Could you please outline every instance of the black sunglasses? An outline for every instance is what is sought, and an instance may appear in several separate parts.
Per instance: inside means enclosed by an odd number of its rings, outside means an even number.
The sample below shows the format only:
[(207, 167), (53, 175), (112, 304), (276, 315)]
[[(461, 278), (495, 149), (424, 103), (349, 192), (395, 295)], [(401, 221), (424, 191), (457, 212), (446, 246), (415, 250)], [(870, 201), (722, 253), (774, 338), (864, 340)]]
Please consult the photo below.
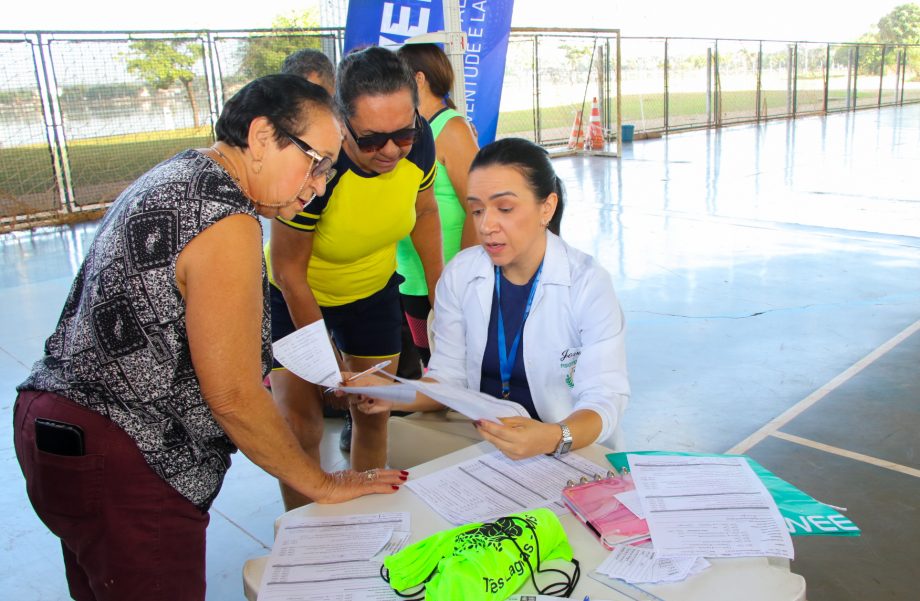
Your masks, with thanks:
[(276, 126), (277, 131), (286, 137), (300, 150), (314, 161), (314, 165), (310, 172), (310, 176), (314, 178), (324, 177), (327, 184), (333, 179), (336, 174), (336, 170), (332, 168), (332, 159), (321, 155), (306, 142), (295, 136)]
[(364, 136), (358, 136), (352, 127), (348, 119), (344, 119), (345, 124), (349, 132), (355, 141), (359, 149), (364, 152), (376, 152), (385, 146), (391, 139), (399, 148), (404, 148), (410, 146), (415, 142), (420, 118), (418, 111), (416, 109), (413, 126), (386, 133), (375, 133)]

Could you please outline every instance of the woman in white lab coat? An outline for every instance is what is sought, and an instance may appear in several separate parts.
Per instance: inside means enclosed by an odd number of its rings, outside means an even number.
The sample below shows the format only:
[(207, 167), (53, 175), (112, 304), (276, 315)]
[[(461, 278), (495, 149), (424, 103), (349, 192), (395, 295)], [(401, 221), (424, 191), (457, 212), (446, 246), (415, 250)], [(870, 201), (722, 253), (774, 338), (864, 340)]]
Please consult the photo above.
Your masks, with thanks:
[[(481, 243), (461, 252), (447, 265), (437, 286), (433, 328), (434, 348), (426, 379), (477, 390), (520, 403), (531, 417), (504, 418), (502, 426), (485, 420), (476, 424), (479, 434), (512, 459), (520, 459), (546, 453), (560, 455), (598, 441), (620, 451), (623, 447), (620, 423), (629, 395), (624, 342), (624, 319), (609, 274), (592, 257), (566, 244), (558, 235), (563, 206), (563, 187), (545, 150), (527, 140), (503, 139), (481, 149), (471, 165), (467, 200)], [(361, 397), (356, 406), (369, 414), (390, 409), (391, 402)], [(419, 393), (409, 410), (428, 411), (443, 409), (443, 405)]]

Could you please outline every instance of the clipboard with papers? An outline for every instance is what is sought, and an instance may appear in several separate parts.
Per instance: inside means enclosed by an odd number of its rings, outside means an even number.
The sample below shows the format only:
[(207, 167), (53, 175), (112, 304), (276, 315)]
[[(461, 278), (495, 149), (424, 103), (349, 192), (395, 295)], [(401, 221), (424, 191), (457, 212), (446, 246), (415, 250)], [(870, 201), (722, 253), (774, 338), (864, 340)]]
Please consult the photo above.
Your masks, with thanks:
[(636, 489), (629, 475), (619, 475), (610, 471), (606, 477), (567, 486), (562, 490), (562, 499), (565, 505), (609, 551), (617, 544), (635, 544), (650, 539), (648, 524), (634, 513), (615, 496)]

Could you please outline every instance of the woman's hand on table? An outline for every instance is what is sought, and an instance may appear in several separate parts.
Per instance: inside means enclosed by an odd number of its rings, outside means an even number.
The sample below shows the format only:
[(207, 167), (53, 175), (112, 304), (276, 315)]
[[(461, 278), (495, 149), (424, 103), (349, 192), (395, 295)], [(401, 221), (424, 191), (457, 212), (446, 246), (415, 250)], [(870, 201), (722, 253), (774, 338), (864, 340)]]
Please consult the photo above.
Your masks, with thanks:
[(508, 457), (515, 460), (523, 459), (555, 451), (562, 436), (561, 428), (558, 424), (541, 422), (530, 418), (522, 417), (501, 418), (502, 425), (486, 420), (481, 420), (475, 423), (478, 432), (482, 435), (483, 439), (491, 443), (500, 451)]
[(327, 474), (323, 490), (318, 494), (311, 495), (317, 503), (326, 504), (343, 502), (369, 494), (391, 494), (399, 490), (399, 487), (407, 481), (409, 472), (404, 470), (373, 469), (362, 472), (357, 472), (353, 470), (343, 470)]

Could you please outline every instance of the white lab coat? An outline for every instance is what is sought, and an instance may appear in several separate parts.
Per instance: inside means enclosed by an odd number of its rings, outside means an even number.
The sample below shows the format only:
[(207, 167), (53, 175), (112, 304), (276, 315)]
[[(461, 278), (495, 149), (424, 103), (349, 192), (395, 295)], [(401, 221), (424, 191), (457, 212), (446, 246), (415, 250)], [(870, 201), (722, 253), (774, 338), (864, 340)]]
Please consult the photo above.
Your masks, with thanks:
[[(625, 450), (620, 423), (630, 393), (626, 368), (624, 318), (608, 272), (592, 257), (568, 245), (558, 237), (547, 231), (547, 249), (530, 314), (525, 323), (523, 338), (523, 357), (529, 387), (537, 413), (545, 423), (562, 421), (576, 410), (591, 409), (601, 417), (602, 429), (597, 441), (617, 451)], [(494, 266), (482, 246), (476, 246), (460, 252), (447, 265), (437, 286), (433, 328), (434, 344), (428, 375), (435, 380), (479, 391), (482, 359), (486, 346), (494, 286)]]

